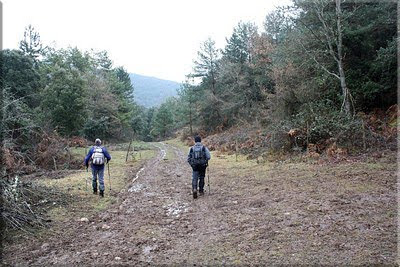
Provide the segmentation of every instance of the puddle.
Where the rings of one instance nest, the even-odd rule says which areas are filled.
[[[140,191],[143,187],[142,185],[132,185],[128,190],[128,192],[136,192]],[[132,184],[139,178],[141,173],[145,170],[145,167],[142,167],[137,173],[134,179],[132,179]],[[166,150],[161,148],[161,147],[156,146],[161,152],[161,160],[165,159],[166,155]],[[162,144],[165,148],[165,145],[164,144],[160,142],[160,144]]]
[[[134,179],[132,180],[134,181],[138,179],[140,174],[145,168],[143,166],[137,173]]]
[[[164,160],[166,156],[166,150],[161,148],[162,147],[157,147],[160,149],[161,153],[161,160]],[[165,148],[165,144],[161,142],[158,142],[163,145],[164,149]]]
[[[167,209],[167,216],[172,216],[179,217],[181,212],[187,212],[188,210],[187,204],[186,203],[180,204],[176,202],[175,202],[170,204],[167,206],[165,206],[163,207]]]
[[[143,252],[145,255],[149,255],[151,251],[157,248],[157,246],[155,245],[151,246],[146,246],[143,248]]]
[[[143,186],[141,185],[140,184],[138,189],[138,185],[134,184],[133,183],[138,179],[140,174],[145,168],[146,167],[142,167],[137,173],[134,179],[133,178],[131,183],[133,184],[128,190],[128,192],[137,192],[141,190]]]
[[[166,150],[161,149],[163,150],[161,150],[162,155],[162,159],[165,159],[166,154]]]
[[[128,190],[128,192],[138,192],[142,190],[143,189],[143,185],[141,184],[135,184],[131,186]]]
[[[151,197],[158,196],[158,194],[154,192],[146,192],[143,194],[147,197]]]

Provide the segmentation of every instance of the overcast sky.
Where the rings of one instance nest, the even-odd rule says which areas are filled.
[[[230,36],[233,28],[240,20],[254,22],[262,30],[262,24],[267,13],[273,10],[277,5],[288,4],[290,0],[247,0],[243,1],[215,0],[107,0],[3,0],[3,48],[18,48],[18,43],[23,37],[24,28],[31,23],[40,34],[42,41],[45,45],[50,45],[60,48],[75,46],[82,50],[94,49],[107,51],[116,66],[122,65],[130,72],[181,82],[185,80],[185,75],[191,72],[200,44],[209,37],[215,40],[218,48],[223,48],[225,44],[225,38]]]

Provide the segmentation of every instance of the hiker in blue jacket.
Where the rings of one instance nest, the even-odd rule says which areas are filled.
[[[95,141],[95,145],[89,151],[85,158],[84,162],[87,169],[90,161],[91,161],[91,166],[93,178],[92,180],[93,194],[97,194],[97,176],[99,181],[99,195],[104,198],[104,188],[105,190],[104,181],[104,169],[105,159],[107,159],[107,164],[111,159],[110,155],[105,147],[101,146],[101,140],[97,138]]]
[[[199,194],[202,195],[204,194],[204,181],[207,165],[208,167],[208,162],[211,158],[211,155],[207,147],[201,144],[201,136],[195,136],[195,146],[191,147],[188,155],[188,162],[191,166],[193,171],[192,176],[192,188],[193,198],[197,198],[197,189],[199,186]]]

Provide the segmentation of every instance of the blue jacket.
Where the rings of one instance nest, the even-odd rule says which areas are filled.
[[[91,158],[95,147],[92,147],[89,151],[85,158],[84,162],[87,167]],[[111,155],[110,155],[105,147],[101,147],[103,153],[108,163],[111,159]],[[102,169],[104,168],[104,164],[102,165],[95,165],[91,164],[91,168],[97,170]]]

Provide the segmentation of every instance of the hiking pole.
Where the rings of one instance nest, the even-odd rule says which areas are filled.
[[[85,175],[86,189],[87,192],[88,190],[88,186],[87,175]],[[87,168],[87,174],[88,172],[88,166]]]
[[[210,188],[209,172],[209,166],[207,166],[207,173],[208,181],[209,195],[211,193]]]
[[[109,162],[107,162],[108,172],[109,179],[110,191],[112,190],[111,187],[111,182],[110,173]]]

